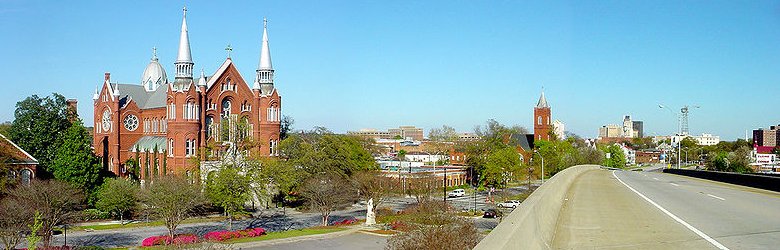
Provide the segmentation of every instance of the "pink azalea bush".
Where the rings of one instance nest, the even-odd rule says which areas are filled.
[[[262,228],[252,228],[248,229],[233,231],[215,231],[207,233],[202,237],[206,240],[213,241],[223,241],[231,239],[243,238],[250,237],[256,237],[265,234],[265,230]]]
[[[343,219],[345,220],[334,222],[332,225],[336,226],[349,225],[353,224],[358,221],[354,219]]]
[[[172,241],[168,235],[162,236],[152,236],[147,238],[142,241],[142,246],[147,247],[158,245],[170,245],[171,243],[176,244],[189,244],[198,242],[198,237],[194,235],[190,234],[185,234],[183,235],[176,235]]]

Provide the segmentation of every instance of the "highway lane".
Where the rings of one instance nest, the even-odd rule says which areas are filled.
[[[780,244],[780,193],[728,184],[663,173],[618,171],[614,171],[614,176],[668,212],[690,226],[689,231],[699,230],[698,236],[702,238],[711,237],[710,245],[717,248],[719,244],[728,249],[776,249]]]

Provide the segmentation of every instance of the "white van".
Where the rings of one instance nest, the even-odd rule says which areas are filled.
[[[465,190],[463,189],[456,189],[448,193],[448,197],[463,197],[465,194]]]

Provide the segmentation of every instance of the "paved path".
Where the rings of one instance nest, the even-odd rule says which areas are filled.
[[[78,246],[95,246],[110,247],[133,246],[140,246],[142,240],[151,236],[167,234],[167,229],[163,226],[156,226],[154,227],[146,227],[122,229],[110,230],[100,230],[92,232],[78,231],[80,232],[68,232],[67,240],[69,245]],[[270,231],[275,231],[305,228],[319,225],[321,221],[319,213],[292,213],[287,215],[277,214],[265,216],[239,221],[233,223],[233,229],[239,229],[260,227]],[[209,222],[205,223],[200,223],[180,225],[177,229],[176,233],[191,233],[201,236],[208,232],[226,229],[226,222]],[[365,209],[357,208],[347,210],[334,212],[330,218],[330,222],[354,218],[361,219],[365,219]],[[64,241],[64,235],[58,235],[54,237],[53,245],[61,245]]]
[[[552,248],[569,249],[593,248],[630,249],[765,249],[780,246],[780,194],[772,192],[660,173],[595,170],[584,173],[574,182],[568,193],[558,223]]]

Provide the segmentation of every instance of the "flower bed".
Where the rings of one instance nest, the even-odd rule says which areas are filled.
[[[196,235],[188,234],[184,234],[182,235],[175,235],[173,240],[168,236],[152,236],[147,238],[142,241],[142,246],[146,247],[158,245],[170,245],[171,243],[176,244],[189,244],[198,242],[198,238]]]
[[[252,229],[247,229],[235,231],[216,231],[207,233],[202,237],[206,240],[211,241],[224,241],[232,239],[244,238],[249,237],[257,237],[265,234],[265,230],[262,228],[250,228]]]
[[[331,224],[334,226],[338,226],[349,225],[353,224],[358,221],[354,219],[345,219],[341,221],[337,221]]]

